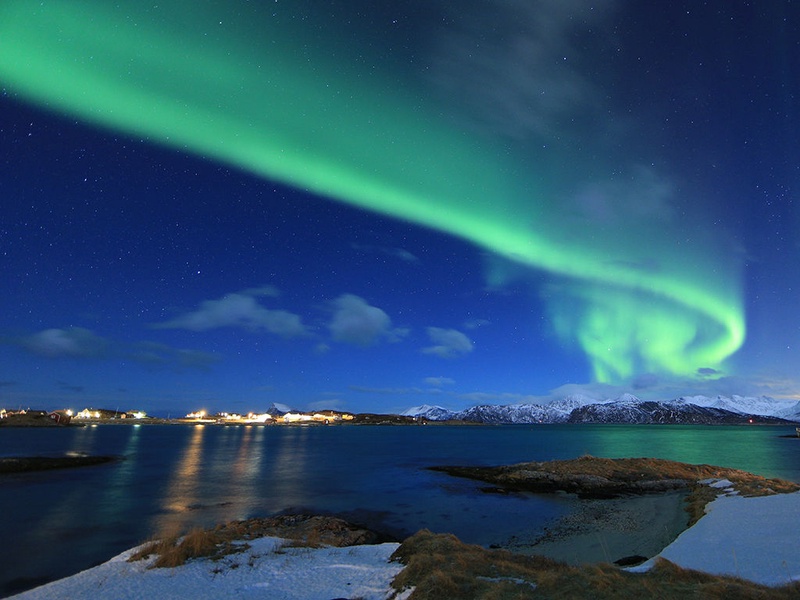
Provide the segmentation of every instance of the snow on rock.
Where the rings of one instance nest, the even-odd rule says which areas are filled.
[[[452,412],[440,406],[433,406],[425,404],[424,405],[412,407],[400,413],[400,416],[416,417],[420,417],[435,421],[440,420],[447,420],[451,418],[453,414]]]
[[[282,403],[273,403],[266,412],[273,416],[281,416],[288,413],[296,412],[294,409],[287,405]]]
[[[392,591],[390,583],[403,566],[388,560],[399,544],[393,543],[344,547],[324,547],[319,549],[284,547],[284,541],[278,538],[266,537],[247,542],[251,547],[243,552],[226,556],[221,560],[198,559],[176,568],[147,569],[152,560],[126,562],[134,550],[129,550],[105,563],[67,578],[53,582],[15,596],[18,600],[79,599],[112,598],[116,600],[185,599],[201,600],[223,598],[239,599],[266,598],[273,600],[328,600],[339,597],[384,600]]]
[[[792,399],[776,399],[765,396],[756,397],[735,395],[729,396],[718,395],[713,397],[699,395],[682,397],[679,399],[689,404],[704,407],[722,409],[730,412],[791,419],[796,418],[800,413],[800,402]]]
[[[657,556],[629,571],[637,572],[649,570],[659,556],[682,567],[719,575],[737,576],[763,585],[778,586],[800,579],[800,555],[795,548],[800,534],[800,492],[751,498],[739,496],[721,496],[706,507],[706,515],[684,532]]]
[[[542,406],[535,404],[515,404],[502,406],[492,405],[481,405],[470,408],[455,414],[454,418],[469,422],[505,424],[520,424],[550,422],[548,413]]]
[[[403,415],[424,417],[430,420],[458,420],[483,423],[507,424],[560,423],[680,423],[691,424],[744,423],[751,419],[762,421],[776,421],[781,420],[800,421],[800,402],[793,400],[778,400],[764,396],[756,397],[732,396],[728,397],[686,396],[667,401],[642,400],[631,394],[623,394],[617,398],[600,400],[580,395],[572,395],[544,404],[479,405],[455,412],[436,406],[423,405],[404,410]]]

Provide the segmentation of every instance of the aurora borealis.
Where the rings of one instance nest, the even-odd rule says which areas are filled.
[[[400,7],[369,3],[166,2],[156,6],[83,2],[6,2],[0,10],[0,81],[13,110],[36,111],[82,129],[80,136],[131,140],[137,152],[203,162],[207,180],[194,183],[221,190],[213,201],[193,191],[171,199],[191,213],[193,204],[214,202],[217,212],[233,208],[224,183],[212,179],[210,164],[251,186],[281,186],[287,190],[264,203],[264,216],[293,211],[293,205],[334,200],[375,216],[335,208],[334,217],[374,228],[368,243],[349,241],[362,256],[418,263],[419,250],[379,233],[382,227],[408,229],[467,256],[455,261],[476,293],[498,297],[485,306],[450,316],[451,323],[427,322],[437,303],[452,304],[428,286],[443,268],[406,286],[385,283],[392,273],[359,279],[357,271],[321,294],[331,322],[307,323],[290,309],[271,307],[284,290],[308,288],[299,276],[270,277],[274,267],[237,276],[235,287],[217,282],[193,297],[186,288],[161,303],[182,314],[142,320],[139,338],[123,344],[85,318],[58,323],[40,309],[39,327],[13,319],[6,323],[7,352],[47,364],[87,358],[86,339],[105,360],[121,361],[134,371],[145,346],[163,363],[189,356],[214,356],[203,368],[227,374],[198,394],[211,400],[228,396],[224,384],[245,371],[271,399],[289,404],[383,402],[373,394],[351,399],[354,390],[409,390],[412,395],[447,396],[451,399],[537,397],[568,382],[639,388],[643,381],[705,387],[740,377],[748,335],[748,252],[742,221],[756,213],[754,193],[728,187],[742,157],[713,135],[737,104],[691,78],[701,52],[692,46],[721,18],[745,27],[746,7],[682,13],[678,8],[649,9],[687,29],[685,49],[675,39],[670,53],[640,39],[641,24],[654,16],[623,1],[596,8],[590,2],[471,2],[457,9],[411,1]],[[274,373],[260,372],[271,344],[290,344],[314,372],[342,370],[345,356],[333,357],[339,347],[372,348],[373,365],[360,354],[358,371],[375,374],[349,383],[323,378],[331,387],[287,391]],[[502,361],[503,335],[498,326],[485,342],[470,338],[467,324],[482,323],[483,332],[504,321],[516,332],[528,330],[511,360]],[[200,218],[205,209],[193,212],[198,243],[220,263],[235,260],[204,236],[216,224]],[[208,330],[250,332],[234,351],[199,335]],[[459,374],[484,353],[493,354],[485,380],[466,383]],[[390,287],[412,301],[393,315],[372,301]],[[156,203],[113,185],[93,202]],[[331,260],[301,240],[291,259],[300,264]],[[657,71],[675,77],[674,106],[659,100]],[[329,224],[316,233],[334,246],[352,226]],[[762,27],[778,22],[790,5],[778,3],[761,14]],[[493,313],[507,293],[519,296],[514,315]],[[703,127],[689,138],[680,130],[691,112]],[[744,76],[749,67],[728,56],[728,71]],[[254,221],[226,225],[234,238]],[[483,263],[483,285],[472,275],[475,260]],[[146,270],[162,260],[142,255],[139,265]],[[385,360],[408,367],[387,375]],[[6,311],[26,303],[23,288]],[[303,236],[304,225],[295,222],[292,237]],[[445,364],[419,364],[434,357],[447,358]],[[682,96],[684,87],[693,89],[695,100]],[[231,355],[257,354],[239,363]]]

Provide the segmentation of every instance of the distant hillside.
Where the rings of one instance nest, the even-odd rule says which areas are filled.
[[[511,424],[556,423],[634,423],[695,424],[730,424],[754,422],[763,423],[791,423],[800,422],[800,402],[792,400],[778,400],[767,397],[723,396],[710,397],[702,396],[683,397],[667,401],[642,400],[631,394],[625,394],[617,398],[599,400],[577,395],[569,396],[547,404],[478,405],[459,411],[451,411],[439,406],[425,405],[411,408],[403,412],[403,416],[422,417],[432,421],[451,420],[480,423]]]

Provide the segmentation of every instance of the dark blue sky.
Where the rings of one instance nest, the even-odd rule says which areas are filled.
[[[11,1],[5,21],[33,18],[32,32],[0,48],[0,188],[3,194],[0,221],[0,406],[139,408],[156,415],[197,409],[249,411],[280,402],[298,407],[393,412],[424,402],[459,408],[473,404],[542,401],[576,392],[609,397],[627,391],[647,397],[731,393],[798,397],[798,230],[800,10],[790,2],[603,3],[575,1],[432,3],[284,3],[271,8],[207,1],[195,16],[173,1],[165,15],[104,13],[87,1],[50,18],[67,31],[69,15],[92,22],[99,40],[118,18],[143,22],[142,35],[125,48],[132,62],[158,48],[150,70],[188,53],[202,19],[234,25],[211,44],[199,65],[159,82],[129,77],[128,67],[74,83],[77,101],[58,82],[59,64],[33,84],[13,69],[37,46],[38,2]],[[279,120],[269,121],[270,102],[209,100],[227,74],[208,61],[232,54],[252,63],[281,59],[283,78],[241,79],[244,96],[278,89],[290,99]],[[302,159],[285,171],[279,155],[253,166],[214,127],[228,117],[242,138],[294,141]],[[277,19],[296,36],[273,57],[257,44],[253,32]],[[198,111],[182,130],[151,116],[172,97]],[[138,86],[162,94],[129,118],[115,121]],[[378,202],[414,192],[440,213]],[[352,99],[342,104],[312,97],[316,78]],[[127,99],[102,92],[106,76],[129,85]],[[91,72],[93,56],[65,34],[59,43],[75,51]],[[515,246],[519,222],[539,246]],[[745,336],[721,352],[714,344],[735,338],[739,319]],[[157,46],[162,25],[174,33],[169,46]],[[302,55],[291,54],[298,32],[306,36]],[[208,142],[191,130],[209,124]],[[323,162],[347,169],[327,174]],[[345,133],[336,132],[336,121],[351,124]],[[368,187],[377,181],[374,206]]]

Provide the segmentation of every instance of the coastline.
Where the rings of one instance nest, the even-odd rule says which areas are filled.
[[[800,594],[800,558],[792,551],[800,514],[800,492],[755,498],[726,495],[709,504],[709,514],[689,528],[651,560],[637,567],[622,569],[602,561],[578,567],[537,555],[528,556],[461,543],[455,536],[420,531],[399,544],[391,542],[337,546],[318,544],[308,536],[298,541],[272,536],[262,528],[254,539],[244,535],[228,543],[222,555],[203,554],[167,568],[155,568],[158,556],[149,551],[146,544],[129,550],[96,567],[11,597],[21,600],[53,600],[64,598],[114,597],[118,600],[142,600],[146,598],[247,598],[268,596],[274,600],[329,600],[333,598],[360,598],[364,600],[409,600],[434,597],[461,598],[519,597],[586,598],[648,597],[657,589],[659,597],[670,600],[688,597],[752,597],[787,600]],[[578,545],[591,532],[580,526],[561,540]],[[617,510],[602,528],[642,509],[640,505],[633,511]],[[601,512],[599,501],[586,501],[591,511]],[[610,501],[622,505],[636,499]],[[589,529],[602,520],[594,518]]]
[[[640,563],[655,556],[689,528],[689,517],[685,509],[686,492],[666,492],[661,494],[610,499],[592,499],[582,500],[575,511],[560,518],[545,530],[544,535],[530,539],[523,535],[518,536],[499,546],[514,553],[545,556],[575,566],[604,562],[625,566]]]
[[[460,540],[490,549],[504,546],[517,533],[528,531],[531,538],[586,501],[573,494],[516,492],[489,495],[480,491],[486,484],[428,471],[429,466],[446,464],[479,465],[510,465],[522,460],[583,456],[624,456],[645,448],[658,453],[667,449],[680,460],[730,465],[752,472],[800,481],[799,445],[778,437],[770,428],[640,427],[481,427],[468,430],[397,427],[383,428],[291,427],[89,428],[39,431],[8,431],[3,435],[8,455],[34,456],[38,450],[125,455],[124,463],[92,469],[11,478],[4,488],[7,507],[17,511],[6,532],[14,550],[7,546],[3,559],[6,568],[2,597],[101,563],[158,533],[210,526],[236,519],[304,511],[313,514],[336,514],[406,539],[421,528],[454,533]],[[82,512],[89,518],[79,523],[73,518]],[[184,465],[195,464],[189,477]],[[37,518],[35,529],[25,524]]]
[[[334,517],[296,515],[231,522],[206,531],[196,530],[133,548],[98,566],[12,597],[30,600],[69,597],[147,598],[152,597],[245,598],[268,591],[271,597],[289,600],[328,600],[333,597],[414,599],[419,588],[421,597],[490,598],[501,588],[529,587],[564,598],[614,598],[624,588],[636,596],[658,588],[665,598],[680,598],[687,593],[701,596],[722,590],[741,590],[738,597],[790,598],[800,594],[800,558],[791,551],[800,529],[800,493],[792,482],[766,479],[740,471],[725,470],[733,479],[694,480],[693,485],[710,491],[703,517],[689,525],[690,517],[685,508],[690,489],[627,494],[612,498],[580,499],[578,510],[558,520],[539,538],[513,537],[495,549],[462,543],[455,535],[420,531],[399,543],[381,542],[373,534]],[[613,464],[616,482],[628,480],[631,474],[618,466],[659,467],[665,480],[675,482],[675,468],[704,471],[718,467],[644,459],[603,459],[584,456],[576,460],[523,464],[527,473],[532,465],[557,470],[563,478],[569,464],[573,480],[585,481],[588,465],[601,470]],[[514,467],[496,467],[521,486]],[[761,497],[744,497],[735,486],[758,491]],[[486,467],[476,469],[486,476]]]

